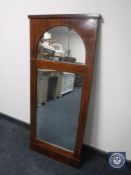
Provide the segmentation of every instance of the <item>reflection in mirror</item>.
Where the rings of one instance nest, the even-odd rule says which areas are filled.
[[[37,59],[43,59],[55,61],[59,61],[78,64],[85,64],[85,48],[82,40],[78,33],[75,32],[75,31],[68,27],[62,26],[58,26],[60,27],[53,27],[43,34],[39,41],[38,46],[37,55]]]
[[[37,132],[36,130],[37,139],[57,146],[66,149],[73,151],[75,146],[79,115],[82,89],[83,77],[81,76],[83,75],[66,72],[59,72],[54,70],[46,69],[38,69],[37,72],[37,106],[36,123]]]

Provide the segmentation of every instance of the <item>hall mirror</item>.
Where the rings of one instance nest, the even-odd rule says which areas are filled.
[[[71,150],[69,151],[74,151],[75,147],[77,131],[79,115],[80,111],[80,107],[82,91],[83,78],[82,75],[74,73],[66,72],[60,72],[55,70],[47,69],[38,69],[37,72],[37,99],[36,122],[36,126],[37,130],[36,131],[37,135],[36,137],[37,139],[51,144],[61,148]]]
[[[89,99],[93,69],[93,61],[95,53],[96,40],[100,15],[98,14],[88,14],[84,15],[74,14],[68,14],[64,15],[30,15],[30,44],[31,82],[31,114],[30,121],[31,125],[30,130],[30,148],[34,150],[42,153],[50,157],[60,161],[78,168],[80,165],[81,155],[83,146],[83,142]]]
[[[43,59],[53,61],[57,61],[70,63],[79,64],[85,64],[85,47],[83,42],[81,38],[77,32],[70,28],[65,26],[56,26],[58,27],[53,27],[46,31],[41,37],[38,44],[37,57],[37,59]]]

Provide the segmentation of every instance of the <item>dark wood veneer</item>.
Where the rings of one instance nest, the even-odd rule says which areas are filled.
[[[80,163],[80,158],[83,141],[84,132],[86,120],[87,111],[89,100],[89,96],[90,92],[92,75],[93,71],[93,60],[95,49],[97,32],[100,16],[99,14],[91,14],[83,15],[75,14],[67,15],[62,15],[29,15],[30,21],[30,46],[31,68],[31,139],[30,144],[31,142],[31,148],[40,152],[42,152],[50,157],[71,165],[75,167],[79,167]],[[78,124],[76,143],[74,152],[67,150],[39,140],[37,140],[36,135],[36,82],[37,70],[38,68],[51,69],[58,71],[64,71],[82,74],[84,78],[82,93],[80,112]],[[81,37],[84,43],[86,52],[85,60],[85,64],[81,65],[60,62],[41,60],[37,60],[36,57],[37,49],[39,40],[43,33],[47,31],[50,27],[51,28],[56,26],[66,26],[71,28],[77,32]]]
[[[31,19],[80,19],[95,18],[101,18],[101,15],[96,13],[93,14],[93,13],[89,14],[54,14],[40,15],[29,15],[27,16]]]

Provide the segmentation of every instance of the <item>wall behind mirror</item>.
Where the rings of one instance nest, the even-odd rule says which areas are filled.
[[[77,131],[79,114],[80,110],[81,97],[82,91],[83,79],[82,75],[74,73],[66,72],[59,72],[55,70],[45,69],[38,69],[37,72],[37,111],[36,117],[37,133],[37,139],[57,146],[66,149],[73,151],[75,147]]]
[[[43,59],[55,61],[59,61],[78,64],[85,64],[85,47],[81,38],[77,32],[76,32],[72,29],[68,27],[62,26],[57,26],[59,27],[54,27],[50,29],[42,35],[39,41],[38,46],[37,59]]]

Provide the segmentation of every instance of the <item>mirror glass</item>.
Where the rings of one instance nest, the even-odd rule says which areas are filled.
[[[76,138],[78,123],[80,108],[81,99],[83,82],[83,76],[79,74],[67,72],[59,72],[55,70],[45,69],[38,69],[37,72],[37,102],[36,127],[36,131],[37,139],[51,144],[56,145],[59,147],[73,151],[75,146]]]
[[[57,26],[59,27],[54,27],[50,29],[42,35],[40,39],[38,44],[37,55],[37,59],[43,59],[48,60],[65,62],[77,64],[85,64],[85,48],[82,40],[78,33],[76,32],[72,29],[68,27],[62,26]]]

